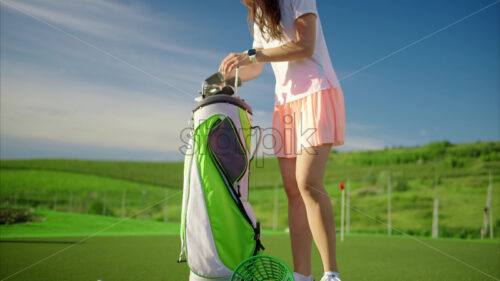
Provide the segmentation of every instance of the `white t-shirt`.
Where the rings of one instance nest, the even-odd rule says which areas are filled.
[[[313,56],[297,60],[281,62],[271,62],[272,67],[276,77],[275,96],[275,105],[279,105],[302,98],[310,94],[330,87],[328,81],[329,80],[335,88],[340,86],[339,82],[332,65],[324,37],[319,17],[316,6],[316,0],[280,0],[281,22],[286,39],[266,41],[263,37],[258,26],[254,22],[254,37],[253,48],[271,48],[283,45],[294,39],[296,35],[294,21],[302,15],[309,13],[313,13],[317,15],[315,48]]]

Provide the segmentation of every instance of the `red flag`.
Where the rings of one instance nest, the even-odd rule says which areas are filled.
[[[339,186],[342,191],[344,189],[344,185],[342,181],[340,181]]]

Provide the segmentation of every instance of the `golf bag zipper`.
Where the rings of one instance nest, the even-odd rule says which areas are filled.
[[[247,213],[239,197],[235,193],[234,189],[227,179],[224,173],[220,173],[222,178],[225,183],[227,189],[232,197],[234,202],[243,216],[250,225],[254,231],[254,239],[256,244],[254,250],[253,255],[256,255],[260,249],[264,250],[265,248],[261,242],[261,235],[260,222],[256,222],[256,227],[254,227],[252,222]],[[213,152],[209,149],[208,149],[210,156],[216,167],[219,172],[221,172],[219,165],[213,158]]]
[[[246,212],[243,207],[241,201],[238,196],[235,192],[233,185],[228,180],[225,174],[221,169],[218,163],[214,158],[215,157],[212,151],[208,145],[208,149],[210,157],[222,178],[225,184],[226,188],[229,192],[235,203],[240,211],[245,216],[246,220],[250,222],[251,224],[251,220],[246,216]]]
[[[258,252],[260,249],[265,250],[265,248],[261,242],[261,231],[260,222],[257,221],[256,224],[256,228],[254,228],[254,230],[255,234],[254,239],[256,242],[256,246],[253,254],[254,256],[258,254]],[[248,169],[248,184],[249,186],[250,178],[250,171],[252,170]],[[249,160],[248,167],[250,168],[250,161],[252,160]],[[246,199],[249,200],[249,198]]]
[[[225,173],[223,168],[222,168],[220,163],[216,160],[215,155],[211,148],[207,142],[207,149],[209,152],[210,157],[212,161],[221,175],[222,175],[222,178],[226,185],[226,190],[227,188],[229,192],[241,213],[250,224],[253,229],[253,224],[251,220],[248,216],[246,212],[240,199],[240,196],[235,193],[235,191],[233,183],[229,181],[229,176]],[[212,126],[212,128],[218,125],[222,122],[223,119],[218,119]],[[240,141],[239,136],[236,135],[237,141]],[[226,116],[224,119],[227,118]],[[239,190],[238,193],[239,195]]]
[[[223,180],[226,186],[226,188],[229,192],[240,212],[246,220],[250,225],[254,231],[254,239],[256,244],[253,255],[256,255],[260,249],[265,249],[261,242],[260,237],[261,235],[260,222],[256,222],[256,227],[253,226],[253,223],[249,217],[242,203],[240,197],[240,193],[238,189],[238,194],[235,193],[234,185],[228,179],[227,175],[220,166],[220,164],[215,158],[214,153],[210,147],[207,142],[207,150],[209,151],[209,155],[212,161],[217,169]],[[224,119],[218,119],[213,125],[213,127],[218,125]],[[236,135],[238,141],[241,142],[239,135]],[[249,163],[247,163],[247,168],[248,170]],[[248,161],[247,157],[244,158]]]

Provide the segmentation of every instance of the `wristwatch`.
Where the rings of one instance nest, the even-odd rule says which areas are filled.
[[[256,55],[256,50],[254,49],[249,49],[247,52],[247,54],[249,58],[250,61],[255,64],[256,62],[257,64]]]

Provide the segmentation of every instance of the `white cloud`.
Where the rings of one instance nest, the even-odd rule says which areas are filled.
[[[2,1],[2,8],[10,6],[9,12],[16,11],[13,6],[58,28],[53,28],[16,12],[17,22],[2,21],[2,39],[0,126],[0,134],[5,137],[50,141],[148,151],[176,152],[182,143],[179,138],[180,131],[187,125],[194,103],[191,96],[182,94],[171,88],[160,85],[152,78],[157,77],[189,94],[199,87],[201,80],[213,72],[218,64],[211,68],[199,60],[217,64],[224,54],[194,46],[183,45],[179,39],[185,29],[190,29],[188,22],[170,22],[168,16],[158,14],[140,3],[135,4],[95,0],[69,1],[44,0]],[[254,109],[254,124],[266,128],[272,128],[272,106],[266,104],[273,101],[274,87],[270,66],[264,70],[269,78],[246,84],[242,92],[251,105],[263,105]],[[355,134],[348,134],[345,145],[335,148],[341,150],[361,150],[380,149],[396,140],[388,136],[363,137],[372,134],[376,128],[370,124],[347,123],[347,129]],[[61,29],[97,48],[93,48],[55,29]],[[106,52],[134,66],[110,58]],[[272,155],[272,149],[267,149],[265,154]]]
[[[96,149],[104,147],[142,151],[178,152],[178,148],[183,144],[178,135],[186,127],[195,103],[192,99],[202,79],[214,71],[198,59],[218,61],[223,55],[203,48],[182,45],[178,39],[190,24],[182,21],[169,22],[169,17],[154,12],[140,4],[118,3],[94,0],[68,1],[43,0],[39,1],[2,1],[2,50],[1,75],[0,134],[4,137],[40,141],[49,141],[79,145],[95,145]],[[174,85],[178,91],[157,82]]]
[[[23,15],[18,15],[22,20],[22,24],[6,21],[2,26],[2,33],[9,34],[8,39],[3,38],[1,46],[4,53],[3,60],[14,61],[17,66],[24,62],[24,68],[31,68],[35,65],[47,67],[47,71],[67,73],[84,80],[92,75],[93,83],[115,83],[119,80],[129,82],[145,78],[146,82],[136,81],[136,84],[156,84],[160,82],[179,89],[178,91],[195,95],[201,80],[215,70],[207,66],[215,63],[221,55],[204,48],[199,49],[174,43],[181,34],[182,27],[188,25],[182,22],[168,23],[168,17],[159,19],[149,10],[136,4],[118,4],[110,2],[92,0],[64,2],[64,6],[59,2],[50,0],[33,2],[25,1],[6,4],[1,7],[17,7],[28,13],[51,23],[62,29],[70,35]],[[189,61],[180,59],[178,55],[214,60],[211,64],[193,60]],[[10,58],[11,53],[22,54],[23,58]],[[150,52],[148,48],[155,48],[161,52]],[[10,69],[4,67],[4,73]]]
[[[37,79],[31,78],[31,83],[27,84],[21,79],[12,79],[2,81],[1,90],[2,95],[0,129],[2,136],[22,138],[33,138],[58,141],[79,144],[91,144],[121,148],[166,151],[176,151],[182,143],[179,139],[179,133],[187,125],[191,112],[192,103],[175,101],[166,97],[162,98],[135,92],[128,92],[121,89],[91,86],[74,81],[55,81],[42,74],[38,74]]]
[[[9,1],[2,1],[7,5],[5,6],[16,11],[24,13],[38,19],[49,22],[57,26],[62,26],[67,29],[71,29],[73,31],[77,31],[105,38],[112,39],[125,38],[125,36],[132,33],[120,26],[116,25],[98,18],[94,20],[83,15],[75,15],[66,9],[66,13],[62,8],[68,8],[68,6],[62,5],[52,7],[48,9],[39,4],[46,4],[39,2],[35,4],[24,3],[20,1],[14,3]]]
[[[53,0],[37,1],[23,1],[2,1],[3,6],[37,20],[47,23],[55,29],[59,29],[83,40],[80,36],[89,34],[90,38],[104,40],[108,43],[116,43],[154,48],[176,54],[181,55],[193,56],[204,59],[222,59],[224,54],[218,52],[214,50],[207,50],[203,48],[196,48],[176,43],[185,28],[190,24],[186,22],[169,21],[169,17],[164,15],[160,17],[148,8],[139,4],[126,4],[95,0],[73,1],[62,2]]]

